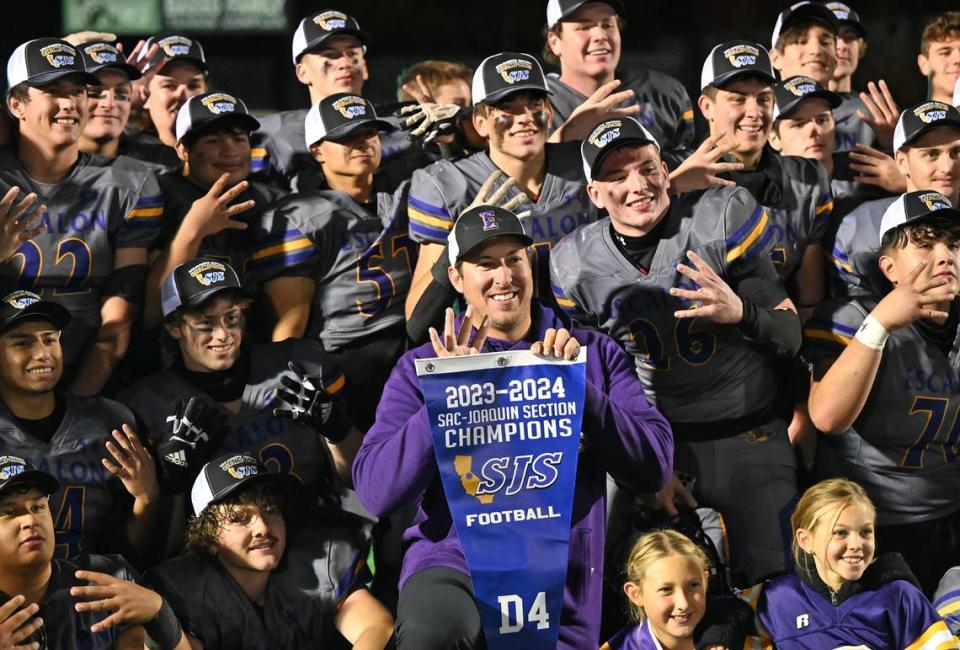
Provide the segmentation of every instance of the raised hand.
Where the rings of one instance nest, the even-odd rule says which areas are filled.
[[[349,432],[349,427],[339,427],[334,430],[327,426],[334,406],[332,397],[325,392],[321,377],[317,376],[308,376],[306,370],[294,361],[289,361],[288,369],[294,374],[294,378],[285,376],[280,379],[282,387],[277,389],[276,397],[284,405],[273,409],[273,414],[305,425],[324,436],[331,442],[335,444],[343,440]]]
[[[76,603],[75,608],[77,612],[112,612],[109,616],[91,626],[91,632],[98,633],[122,624],[136,625],[146,623],[154,619],[163,604],[162,597],[155,592],[130,581],[121,579],[105,573],[81,570],[74,573],[78,579],[87,581],[90,585],[70,588],[71,597],[87,599]]]
[[[557,359],[562,360],[574,360],[579,356],[580,350],[580,344],[567,329],[563,328],[558,329],[548,328],[544,333],[544,338],[540,341],[534,342],[531,346],[530,351],[534,354],[548,357],[552,356]]]
[[[20,187],[15,186],[10,188],[0,201],[0,262],[4,262],[14,255],[21,244],[45,231],[46,227],[41,220],[42,215],[48,207],[42,204],[35,204],[38,196],[34,193],[29,193],[14,205],[21,191]]]
[[[402,90],[412,97],[418,104],[433,103],[435,102],[432,92],[424,81],[422,75],[417,75],[413,83],[409,82],[402,85]]]
[[[879,83],[869,82],[868,87],[869,93],[861,92],[860,97],[866,106],[870,114],[869,116],[861,110],[857,110],[857,115],[872,128],[877,138],[878,143],[886,150],[892,150],[893,136],[900,113],[899,109],[891,94],[885,81],[880,79]]]
[[[188,400],[179,399],[173,404],[172,413],[166,420],[166,428],[156,446],[160,462],[162,485],[166,493],[178,493],[187,488],[213,451],[217,449],[227,430],[226,418],[213,407],[206,405],[199,397],[193,397]]]
[[[132,110],[137,110],[142,108],[149,96],[148,84],[163,66],[158,64],[145,71],[145,66],[156,54],[159,50],[159,44],[153,43],[148,51],[141,56],[146,40],[140,40],[127,58],[127,63],[135,66],[141,71],[142,77],[131,81],[132,92],[131,97]],[[121,43],[117,43],[117,49],[123,52],[123,47]]]
[[[247,224],[233,219],[238,215],[254,207],[255,201],[251,199],[240,203],[232,204],[249,186],[248,181],[242,181],[227,190],[229,175],[225,173],[213,184],[207,194],[194,201],[185,217],[181,226],[200,239],[220,232],[227,229],[247,229]]]
[[[682,274],[693,281],[700,288],[695,290],[680,289],[675,287],[670,289],[670,294],[700,304],[691,308],[677,311],[673,314],[677,319],[702,317],[720,324],[736,324],[743,319],[743,307],[741,299],[731,288],[699,255],[692,251],[688,251],[687,256],[695,268],[679,263],[676,268]]]
[[[719,174],[743,169],[744,165],[739,162],[720,162],[721,158],[735,149],[737,145],[735,139],[729,138],[724,134],[708,137],[679,167],[670,174],[671,191],[684,192],[707,188],[713,186],[735,186],[735,181],[719,178]]]
[[[495,184],[506,174],[498,169],[491,173],[481,186],[473,200],[464,210],[468,210],[483,205],[489,205],[498,206],[506,210],[512,211],[528,201],[528,197],[522,192],[511,199],[504,201],[504,197],[516,184],[516,179],[510,177],[495,190],[491,193]]]
[[[597,123],[603,120],[635,115],[641,113],[641,107],[635,104],[622,108],[615,108],[618,104],[632,99],[635,95],[634,91],[630,90],[615,92],[622,82],[618,80],[614,80],[601,86],[580,105],[571,114],[550,138],[552,142],[575,140],[583,140]]]
[[[907,191],[907,180],[900,172],[894,159],[883,152],[863,144],[856,144],[854,150],[848,153],[851,162],[850,169],[858,173],[853,180],[856,182],[878,186],[892,193],[902,193]]]
[[[37,630],[42,627],[43,621],[39,616],[35,616],[39,610],[39,606],[34,603],[24,607],[25,597],[21,595],[15,595],[0,607],[0,650],[28,650],[39,650],[39,643],[34,642],[22,643],[27,639]]]
[[[102,462],[105,468],[122,482],[128,493],[136,499],[152,499],[158,494],[159,490],[155,463],[150,453],[141,442],[132,427],[124,423],[120,430],[112,430],[114,441],[107,441],[106,446],[111,458],[103,458]]]
[[[450,135],[454,132],[463,108],[454,104],[439,104],[428,102],[419,104],[405,106],[400,110],[400,114],[409,116],[404,121],[404,129],[412,129],[409,134],[410,139],[423,138],[423,143],[428,143],[439,137]]]
[[[468,306],[464,315],[459,331],[456,329],[454,311],[450,308],[446,308],[444,332],[442,339],[435,328],[429,328],[430,339],[437,357],[466,356],[480,353],[485,342],[489,328],[489,316],[484,316],[475,336],[471,342],[470,337],[472,326],[473,306]]]
[[[948,312],[937,309],[937,305],[952,301],[957,295],[955,290],[948,286],[952,279],[945,277],[921,278],[922,272],[927,266],[927,261],[922,261],[880,301],[870,314],[889,332],[902,328],[921,318],[929,318],[941,323],[949,317]]]

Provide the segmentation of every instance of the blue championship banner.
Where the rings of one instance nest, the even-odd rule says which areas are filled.
[[[584,345],[576,362],[548,359],[523,351],[416,360],[416,368],[429,416],[437,460],[448,504],[469,568],[488,647],[492,650],[553,650],[557,644],[563,591],[567,570],[571,517],[585,390],[586,349]]]

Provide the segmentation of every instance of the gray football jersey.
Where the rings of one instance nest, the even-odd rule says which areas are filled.
[[[336,647],[337,634],[334,625],[339,607],[347,597],[372,578],[367,566],[370,530],[367,523],[356,516],[343,513],[319,521],[307,528],[288,535],[287,547],[282,564],[271,573],[265,589],[262,613],[258,611],[237,583],[212,556],[189,553],[161,563],[146,574],[145,579],[170,604],[185,632],[200,640],[206,650],[309,650]]]
[[[558,302],[584,324],[600,329],[619,341],[635,360],[637,373],[647,393],[671,423],[697,424],[736,418],[762,410],[772,402],[776,384],[772,360],[744,337],[734,325],[719,325],[703,319],[676,319],[673,312],[690,307],[689,302],[669,295],[670,287],[693,289],[693,284],[675,269],[679,262],[687,263],[686,251],[694,250],[733,287],[744,277],[764,277],[779,285],[769,254],[771,239],[768,213],[742,188],[730,187],[687,193],[673,199],[648,273],[641,272],[618,248],[611,235],[609,217],[583,227],[557,244],[551,257],[552,279]],[[781,301],[786,295],[778,285]]]
[[[882,275],[878,266],[878,253],[880,246],[879,230],[882,218],[886,210],[894,201],[896,197],[888,197],[863,203],[843,217],[839,224],[828,254],[832,293],[836,296],[854,296],[875,293],[883,286]]]
[[[156,441],[165,430],[167,417],[173,413],[176,400],[197,397],[210,407],[221,412],[226,419],[228,431],[218,449],[211,450],[211,454],[248,452],[273,470],[293,474],[305,485],[305,491],[315,496],[323,473],[330,472],[323,441],[314,430],[272,413],[279,404],[274,398],[283,376],[294,378],[287,364],[294,359],[311,375],[322,377],[324,389],[333,396],[344,396],[346,379],[317,342],[304,339],[289,339],[282,342],[253,346],[250,350],[250,376],[242,394],[239,412],[233,413],[191,385],[176,370],[168,369],[142,379],[121,393],[118,398],[136,413],[145,429],[144,435]],[[334,408],[347,408],[344,399],[334,401]],[[342,419],[332,417],[329,422],[338,422]]]
[[[822,242],[830,227],[833,202],[830,180],[823,166],[817,161],[795,156],[781,156],[768,149],[764,153],[760,164],[767,166],[773,180],[779,187],[778,197],[773,191],[766,196],[753,196],[768,209],[772,242],[771,255],[780,277],[787,283],[799,269],[807,246]]]
[[[288,194],[266,183],[251,180],[248,189],[238,196],[235,203],[251,200],[255,202],[254,207],[234,217],[234,220],[247,224],[247,229],[227,229],[206,237],[201,241],[197,256],[218,259],[231,265],[239,274],[241,281],[245,280],[249,259],[261,234],[259,230],[263,214],[267,208]],[[169,246],[194,201],[204,196],[207,192],[185,178],[177,171],[157,176],[164,199],[164,218],[156,244],[157,248],[164,249]]]
[[[305,141],[305,118],[309,109],[300,109],[270,114],[259,118],[262,127],[252,135],[251,171],[278,186],[294,192],[301,192],[321,189],[322,170],[310,153]],[[385,162],[408,152],[413,144],[406,132],[399,130],[381,134],[381,157]],[[400,127],[400,120],[389,115],[380,117]]]
[[[2,150],[0,154],[0,196],[13,186],[19,186],[23,193],[36,192],[40,203],[46,204],[47,210],[42,219],[47,230],[21,245],[11,259],[0,267],[0,283],[40,294],[44,298],[61,303],[71,311],[73,319],[63,336],[64,360],[69,372],[82,355],[100,325],[101,290],[113,270],[115,249],[152,246],[160,229],[163,215],[163,200],[155,175],[142,163],[122,156],[112,159],[81,153],[78,162],[66,179],[55,185],[40,183],[32,179],[10,150]]]
[[[871,127],[857,115],[857,109],[868,115],[870,114],[862,100],[854,93],[839,93],[843,100],[840,106],[832,110],[835,123],[835,152],[854,150],[855,144],[862,144],[875,147],[875,135]]]
[[[692,153],[695,143],[694,113],[689,95],[683,85],[670,75],[651,70],[634,71],[619,70],[615,77],[622,82],[615,92],[634,90],[635,97],[616,106],[621,109],[633,105],[640,106],[641,112],[635,116],[659,141],[665,160],[672,169]],[[552,73],[547,76],[547,85],[553,93],[550,98],[554,113],[552,128],[557,129],[588,97],[559,80],[559,74]]]
[[[103,398],[84,398],[62,393],[61,398],[65,400],[65,414],[49,444],[23,431],[4,404],[0,403],[0,454],[23,457],[39,468],[55,476],[61,484],[60,490],[49,498],[56,536],[56,557],[72,557],[81,553],[97,552],[102,546],[102,540],[115,537],[124,517],[121,513],[126,492],[121,483],[104,468],[101,459],[110,457],[105,447],[113,429],[119,429],[123,423],[134,424],[134,415],[122,404]]]
[[[824,476],[845,476],[863,485],[876,505],[880,525],[896,525],[920,522],[945,516],[960,508],[960,467],[957,463],[960,453],[960,336],[956,337],[948,355],[923,336],[914,323],[891,333],[885,346],[874,384],[862,411],[850,430],[840,436],[822,436],[817,470]],[[804,326],[804,357],[812,363],[838,358],[875,304],[867,298],[852,301],[832,300],[820,305]]]
[[[541,192],[536,203],[525,203],[518,211],[530,213],[521,217],[525,231],[535,242],[532,248],[536,256],[533,262],[538,278],[549,278],[549,252],[552,245],[581,226],[598,220],[598,211],[588,198],[578,142],[546,145],[547,171]],[[412,174],[408,204],[410,237],[416,242],[447,244],[448,234],[459,215],[474,199],[482,184],[497,168],[486,152],[479,152],[456,162],[442,160]],[[507,195],[507,200],[522,193],[514,186]],[[549,288],[543,280],[538,290],[549,296]]]
[[[249,268],[255,280],[262,283],[286,273],[314,278],[316,285],[306,336],[319,338],[327,349],[332,351],[403,322],[405,301],[416,260],[417,248],[408,235],[407,214],[407,183],[402,183],[399,188],[385,187],[376,176],[370,207],[359,204],[346,193],[330,190],[292,195],[269,209],[262,218],[262,236],[252,256]]]

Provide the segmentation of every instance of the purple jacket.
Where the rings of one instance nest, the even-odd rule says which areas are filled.
[[[573,507],[567,579],[564,592],[559,648],[598,647],[604,543],[606,472],[623,485],[648,492],[661,489],[672,472],[674,444],[668,421],[650,404],[634,371],[634,364],[612,338],[593,330],[571,329],[580,344],[589,346],[586,374],[587,382],[583,421],[585,449],[579,457]],[[448,567],[468,575],[466,561],[451,518],[438,471],[426,409],[416,374],[414,359],[435,357],[429,342],[406,353],[397,364],[384,389],[373,426],[367,433],[353,465],[354,486],[361,501],[375,515],[385,515],[412,503],[419,503],[418,515],[404,536],[410,545],[404,557],[400,585],[416,572],[429,567]],[[549,327],[572,329],[569,319],[535,302],[532,307],[536,339],[515,343],[488,338],[483,352],[528,349]]]

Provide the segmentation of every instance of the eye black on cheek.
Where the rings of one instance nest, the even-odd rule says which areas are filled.
[[[545,130],[549,123],[549,118],[548,111],[543,110],[533,112],[533,119],[536,124],[540,129]]]
[[[506,115],[497,115],[494,119],[494,130],[500,135],[502,135],[508,131],[513,125],[513,120],[512,116]]]

